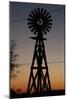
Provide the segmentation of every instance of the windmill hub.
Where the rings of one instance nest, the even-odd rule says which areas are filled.
[[[43,26],[43,20],[40,18],[37,22],[37,24],[41,26],[42,24]]]

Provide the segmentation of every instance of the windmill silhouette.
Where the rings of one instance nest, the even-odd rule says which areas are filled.
[[[30,74],[29,79],[27,90],[27,93],[31,94],[32,93],[40,93],[46,91],[44,92],[49,91],[51,90],[51,85],[50,81],[48,68],[46,56],[44,42],[44,40],[48,40],[42,36],[45,34],[47,34],[47,31],[48,33],[52,25],[52,20],[51,15],[47,12],[46,8],[45,10],[42,8],[37,8],[30,12],[28,20],[28,25],[31,30],[31,32],[33,32],[35,36],[33,37],[29,37],[32,39],[36,41],[34,51],[33,58],[31,66]]]

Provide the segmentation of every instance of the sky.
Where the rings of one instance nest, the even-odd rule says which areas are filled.
[[[22,64],[26,64],[19,67],[20,73],[17,78],[11,80],[11,89],[12,87],[15,91],[16,90],[20,88],[23,91],[21,92],[26,92],[26,90],[28,82],[30,70],[30,68],[32,61],[32,57],[33,57],[35,41],[28,38],[35,35],[30,31],[30,29],[28,27],[28,22],[27,17],[28,19],[29,14],[32,10],[36,8],[40,8],[47,9],[48,13],[49,11],[51,16],[52,16],[52,21],[53,19],[52,24],[53,22],[51,30],[47,33],[48,34],[43,36],[47,38],[47,41],[44,41],[46,52],[47,59],[49,72],[51,84],[52,89],[56,90],[59,89],[64,89],[64,40],[65,42],[64,38],[65,34],[64,36],[64,30],[65,32],[64,27],[65,29],[64,24],[65,26],[64,21],[64,5],[58,5],[42,4],[25,3],[14,2],[10,2],[10,40],[16,40],[17,46],[16,51],[18,55],[17,63]],[[16,68],[15,70],[17,70]]]

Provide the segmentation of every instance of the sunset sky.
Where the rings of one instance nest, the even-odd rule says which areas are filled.
[[[20,71],[19,76],[18,74],[17,78],[12,78],[11,83],[11,88],[12,88],[16,90],[21,89],[22,92],[26,92],[29,76],[31,63],[32,63],[32,57],[33,57],[35,41],[28,38],[35,35],[33,35],[33,34],[28,27],[27,23],[27,19],[29,14],[31,11],[32,10],[36,8],[40,8],[47,9],[48,13],[49,11],[51,16],[52,16],[52,21],[53,19],[52,23],[53,23],[51,30],[50,28],[50,32],[46,33],[48,34],[43,36],[47,38],[47,41],[44,41],[45,46],[46,50],[47,59],[49,71],[50,78],[51,84],[52,89],[55,90],[60,89],[64,89],[64,40],[65,42],[64,37],[64,24],[65,26],[64,21],[64,5],[58,5],[40,4],[24,3],[14,2],[10,2],[10,40],[16,40],[17,46],[17,47],[16,51],[19,56],[18,57],[17,63],[21,64],[25,64],[23,65],[18,68]],[[27,64],[29,65],[24,65]]]

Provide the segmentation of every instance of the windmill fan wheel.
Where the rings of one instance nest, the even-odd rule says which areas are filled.
[[[31,32],[33,32],[35,34],[40,32],[41,33],[47,34],[47,31],[48,33],[52,25],[52,18],[49,12],[47,12],[46,8],[45,10],[42,8],[36,8],[38,9],[34,9],[34,10],[30,12],[28,20],[28,25],[31,30]]]

